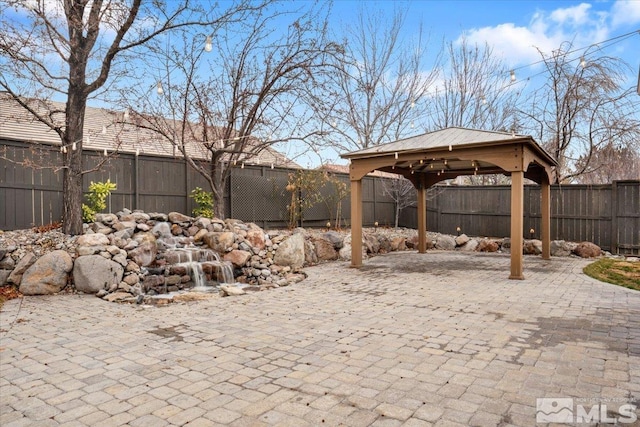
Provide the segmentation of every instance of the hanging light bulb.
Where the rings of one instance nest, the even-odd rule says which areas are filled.
[[[413,99],[411,103],[411,108],[415,108],[415,102]]]
[[[415,125],[414,126],[414,122],[411,122],[410,128],[411,127],[413,129]]]
[[[156,90],[158,95],[162,95],[164,92],[161,81],[158,81],[157,84],[157,88]]]
[[[451,143],[448,147],[448,150],[451,151],[452,151],[452,147]]]
[[[482,96],[482,100],[481,98],[482,104],[487,104],[487,100],[485,96]]]
[[[139,148],[136,148],[136,150],[135,155],[138,156],[139,156],[140,153]]]
[[[101,133],[104,135],[108,134],[107,133],[107,128],[104,124],[102,127],[102,129]]]
[[[580,66],[584,68],[586,65],[586,61],[583,55],[582,57],[581,55],[580,60]]]
[[[422,164],[423,164],[423,159],[420,159],[419,163]]]
[[[513,83],[516,79],[515,72],[516,71],[512,70],[510,72],[510,78]]]
[[[126,121],[128,121],[130,117],[129,109],[128,107],[124,110],[123,119]]]
[[[67,152],[67,147],[65,146],[62,147],[62,151],[65,155]]]
[[[394,154],[395,159],[397,160],[398,158],[398,154],[396,151]]]
[[[415,171],[413,170],[412,169],[411,174],[414,174]]]
[[[74,152],[77,148],[77,144],[78,143],[74,142],[72,144],[72,149]]]
[[[106,147],[103,152],[103,154],[106,158],[108,155],[108,151],[107,153]]]
[[[447,165],[447,159],[444,159],[444,165]]]
[[[244,169],[245,165],[244,161],[243,163],[242,161],[241,168],[242,169]]]
[[[207,36],[205,42],[205,46],[204,48],[206,52],[211,52],[212,50],[212,38],[211,36]]]
[[[270,168],[273,169],[274,169],[274,165],[275,164],[271,163]]]

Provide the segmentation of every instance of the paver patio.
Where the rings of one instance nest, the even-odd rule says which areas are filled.
[[[160,307],[114,304],[85,294],[25,298],[6,302],[0,314],[0,426],[161,426],[168,425],[295,426],[430,426],[536,426],[536,398],[573,398],[576,405],[606,404],[610,416],[622,422],[632,419],[616,412],[621,405],[640,402],[640,292],[598,282],[580,273],[587,261],[571,258],[524,257],[525,281],[508,280],[509,255],[448,252],[406,253],[382,255],[366,261],[362,269],[348,268],[348,263],[338,262],[305,269],[309,278],[293,286],[229,298],[215,298]]]

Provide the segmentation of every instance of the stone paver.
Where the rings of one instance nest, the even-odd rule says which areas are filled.
[[[588,261],[570,258],[525,257],[525,281],[508,281],[509,257],[501,254],[420,253],[393,253],[371,259],[359,270],[340,261],[306,269],[309,277],[298,285],[230,298],[213,298],[158,307],[114,304],[85,294],[25,298],[6,302],[0,314],[0,425],[7,427],[27,425],[132,426],[186,425],[191,426],[294,426],[315,425],[374,426],[536,425],[536,398],[573,398],[576,405],[606,404],[612,417],[621,405],[640,402],[640,293],[593,280],[580,273]]]

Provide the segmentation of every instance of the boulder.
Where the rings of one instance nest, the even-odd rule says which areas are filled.
[[[400,236],[396,236],[391,239],[391,251],[403,251],[407,249],[406,243],[406,239],[404,237]]]
[[[193,218],[178,212],[172,212],[168,214],[169,223],[170,222],[175,224],[192,222]]]
[[[458,235],[460,236],[455,237],[455,242],[457,246],[462,246],[469,242],[470,238],[465,234]]]
[[[305,239],[304,241],[305,255],[305,265],[314,265],[318,263],[318,258],[316,253],[315,244],[310,241]]]
[[[257,228],[253,228],[247,231],[245,238],[253,248],[260,250],[264,249],[266,245],[265,240],[265,235],[264,230]]]
[[[233,245],[235,241],[235,233],[226,231],[228,232],[210,232],[205,235],[202,239],[208,247],[217,252],[221,253],[225,253],[231,250]]]
[[[456,242],[453,236],[445,235],[439,235],[437,239],[435,244],[435,248],[441,250],[454,250],[456,246]]]
[[[597,257],[602,255],[602,251],[600,247],[593,243],[589,242],[580,242],[576,247],[573,252],[577,255],[583,258],[592,258]]]
[[[318,261],[327,261],[334,260],[338,259],[338,253],[335,248],[333,242],[323,236],[320,236],[313,239],[313,242]]]
[[[251,253],[247,251],[239,250],[232,250],[224,255],[223,260],[227,261],[232,263],[234,267],[239,268],[244,267],[251,258]]]
[[[219,288],[219,292],[222,297],[231,296],[236,296],[243,295],[246,293],[241,287],[234,285],[221,285]]]
[[[523,254],[528,255],[540,255],[542,252],[542,243],[541,241],[536,239],[531,239],[533,240],[526,240],[524,241],[523,250]]]
[[[86,293],[94,294],[103,289],[109,288],[110,285],[120,283],[123,277],[124,269],[121,265],[115,262],[98,255],[90,255],[77,258],[73,267],[73,276],[76,290]]]
[[[366,249],[367,253],[371,254],[375,254],[379,253],[380,249],[380,244],[378,240],[377,236],[367,233],[363,233],[363,244]]]
[[[138,266],[148,266],[155,261],[157,254],[157,247],[155,243],[149,242],[143,242],[137,247],[129,252],[128,257],[134,261]]]
[[[478,246],[478,241],[474,239],[471,239],[468,241],[460,247],[460,250],[463,251],[467,252],[471,252],[476,250]]]
[[[23,274],[19,289],[22,294],[27,295],[49,295],[59,292],[66,287],[68,274],[73,269],[73,261],[70,255],[66,251],[60,250],[56,250],[42,256],[31,265]]]
[[[6,270],[0,270],[0,286],[4,286],[8,284],[7,280],[11,272],[12,271]]]
[[[484,239],[480,241],[478,245],[477,250],[481,252],[496,252],[499,250],[499,246],[497,242],[493,240],[488,239]]]
[[[77,238],[76,243],[79,246],[106,246],[110,244],[109,238],[105,235],[100,233],[95,233],[93,234],[86,234],[82,235]]]
[[[111,213],[97,213],[95,216],[95,222],[99,222],[106,225],[110,226],[118,222],[118,218],[115,214]]]
[[[278,248],[275,253],[274,261],[277,265],[288,266],[295,270],[303,267],[305,259],[305,240],[303,234],[294,234],[287,239],[280,243]]]
[[[417,234],[415,234],[408,238],[405,243],[408,249],[418,249],[419,238]],[[433,249],[435,245],[432,239],[428,236],[426,236],[425,239],[426,245],[426,249]]]
[[[572,252],[577,248],[577,244],[573,242],[567,242],[563,240],[555,240],[551,242],[550,247],[550,251],[552,256],[570,256]]]
[[[390,239],[385,235],[376,235],[377,240],[379,244],[379,249],[378,253],[382,254],[391,252],[392,248]]]
[[[27,252],[18,262],[13,270],[9,276],[7,280],[8,283],[12,283],[16,285],[20,285],[24,273],[36,260],[35,255],[31,252]]]
[[[328,231],[324,233],[323,232],[322,237],[325,239],[331,242],[336,250],[338,250],[343,247],[343,236],[342,234],[335,231]]]

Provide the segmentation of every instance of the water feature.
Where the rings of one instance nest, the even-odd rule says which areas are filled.
[[[218,285],[225,284],[233,284],[235,282],[231,263],[221,260],[217,252],[208,249],[193,247],[186,247],[169,249],[163,254],[168,264],[165,269],[165,274],[170,275],[176,275],[184,277],[188,275],[193,284],[193,290],[207,291],[212,290]]]

